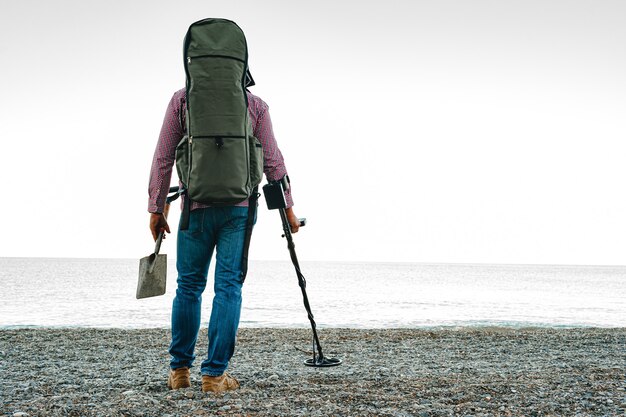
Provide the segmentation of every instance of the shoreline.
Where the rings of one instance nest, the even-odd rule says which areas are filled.
[[[617,416],[626,413],[626,328],[577,327],[573,328],[483,326],[473,327],[398,329],[353,329],[319,328],[319,335],[326,355],[339,357],[344,363],[338,367],[319,369],[302,366],[302,361],[309,358],[312,330],[305,328],[240,328],[235,354],[229,370],[242,384],[241,389],[223,395],[203,394],[200,390],[199,364],[206,346],[206,328],[202,329],[198,340],[196,365],[192,370],[192,388],[172,392],[165,387],[168,365],[169,330],[164,328],[148,329],[44,328],[0,329],[0,390],[1,394],[0,415],[9,417],[21,411],[24,415],[131,416],[237,415],[242,416],[446,416],[455,415],[496,416],[543,415]]]
[[[416,326],[378,327],[328,326],[317,323],[316,327],[318,331],[334,330],[339,331],[365,331],[369,330],[402,331],[412,330],[417,331],[439,331],[486,330],[497,329],[520,330],[574,330],[578,329],[585,330],[609,330],[626,331],[626,326],[620,325],[568,324],[516,322],[504,321],[500,322],[468,322],[451,324],[425,325]],[[99,330],[122,331],[154,331],[158,330],[169,331],[169,326],[139,327],[121,327],[117,326],[57,325],[19,324],[21,325],[0,325],[0,331],[37,330]],[[258,330],[268,329],[287,330],[311,330],[310,323],[297,326],[287,325],[259,325],[240,323],[239,329]],[[200,327],[206,327],[209,322],[202,322]]]

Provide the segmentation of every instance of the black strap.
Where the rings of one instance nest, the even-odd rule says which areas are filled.
[[[185,195],[183,200],[183,204],[180,223],[179,224],[179,230],[188,230],[189,225],[190,213],[190,209],[192,203],[186,190],[181,193]]]
[[[257,202],[260,195],[258,192],[258,186],[256,186],[253,191],[249,199],[248,204],[248,216],[244,244],[242,260],[241,271],[241,282],[244,282],[247,274],[248,266],[248,257],[249,249],[254,223],[257,207]]]
[[[166,199],[166,204],[169,204],[179,198],[179,197],[184,191],[185,190],[181,190],[178,186],[173,186],[175,187],[170,187],[168,193],[173,193],[175,194],[168,195]]]

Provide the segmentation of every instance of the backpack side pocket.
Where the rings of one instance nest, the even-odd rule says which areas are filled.
[[[186,134],[177,145],[175,154],[176,158],[176,167],[179,179],[186,188],[188,188],[188,180],[190,159],[189,150],[189,142],[188,137]]]
[[[264,157],[263,152],[262,145],[258,139],[250,134],[249,138],[250,160],[250,176],[252,187],[257,186],[261,182],[263,173]]]

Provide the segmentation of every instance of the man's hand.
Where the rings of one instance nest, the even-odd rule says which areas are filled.
[[[299,229],[300,225],[300,221],[294,213],[292,209],[293,208],[288,208],[285,210],[287,217],[288,221],[290,225],[292,234],[293,233],[297,233]]]
[[[150,218],[150,222],[149,226],[154,240],[156,241],[160,232],[163,231],[170,233],[170,229],[165,217],[162,213],[151,213]],[[165,235],[163,237],[165,240]]]

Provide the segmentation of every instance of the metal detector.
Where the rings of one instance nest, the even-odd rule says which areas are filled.
[[[313,336],[313,358],[304,361],[304,365],[315,367],[330,367],[340,365],[342,361],[336,358],[325,358],[322,352],[322,348],[317,334],[315,321],[311,309],[306,291],[306,281],[301,271],[295,250],[295,245],[292,238],[291,228],[286,215],[286,202],[284,192],[289,189],[289,180],[288,176],[284,176],[281,180],[270,182],[263,187],[263,191],[269,210],[278,209],[281,217],[283,228],[283,237],[287,239],[288,247],[293,265],[294,265],[300,287],[302,292],[304,305],[311,325]],[[306,219],[299,219],[301,227],[306,225]]]

